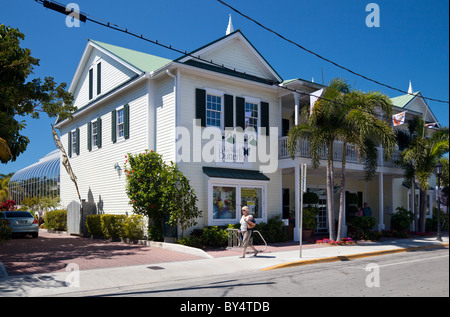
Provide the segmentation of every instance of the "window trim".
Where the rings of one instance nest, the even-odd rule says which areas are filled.
[[[244,124],[245,126],[246,119],[249,118],[256,118],[257,122],[255,132],[258,132],[261,127],[261,99],[253,97],[245,96],[243,96],[244,100]],[[257,117],[247,117],[246,112],[246,103],[258,105],[257,106],[258,110],[257,111]]]
[[[205,94],[205,126],[208,127],[212,127],[219,128],[224,131],[224,127],[225,121],[224,119],[225,113],[224,109],[225,105],[224,99],[225,97],[225,92],[223,91],[211,88],[205,88],[206,93]],[[221,104],[220,102],[221,109],[220,111],[210,110],[208,108],[208,95],[219,97],[221,98]],[[209,126],[207,122],[208,120],[208,111],[211,111],[220,113],[220,126],[210,125]]]
[[[223,225],[234,224],[240,221],[242,215],[241,208],[241,188],[261,188],[262,192],[261,205],[262,203],[261,210],[262,217],[254,219],[258,222],[267,222],[267,193],[268,181],[252,180],[235,179],[223,178],[209,178],[208,183],[207,195],[208,195],[207,201],[208,221],[208,226]],[[213,219],[213,186],[217,186],[236,187],[236,218],[232,219]]]
[[[123,105],[115,109],[116,113],[116,123],[115,121],[116,129],[116,142],[118,142],[124,140],[125,140],[125,109],[124,105]],[[122,123],[123,129],[123,134],[124,135],[120,136],[119,127],[119,111],[123,111],[122,119],[123,119]]]

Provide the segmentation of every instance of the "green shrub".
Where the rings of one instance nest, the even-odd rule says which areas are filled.
[[[355,240],[359,240],[363,239],[368,240],[377,240],[382,236],[379,236],[371,230],[376,224],[376,220],[374,217],[366,216],[355,216],[357,217],[352,217],[349,221],[348,235]]]
[[[49,211],[45,213],[45,228],[49,229],[53,229],[59,231],[66,231],[67,229],[67,210],[52,210],[54,211]]]
[[[144,217],[141,215],[132,215],[128,217],[127,217],[123,223],[123,233],[124,237],[129,239],[132,240],[136,240],[143,239],[144,235],[144,228],[145,226],[144,221]]]
[[[255,226],[255,230],[259,231],[267,243],[271,243],[284,242],[288,240],[287,235],[283,227],[283,223],[279,217],[275,216],[270,218],[267,223],[260,223]],[[262,242],[258,234],[254,234],[253,236],[255,245],[256,244],[264,243]]]
[[[102,221],[101,219],[102,215],[88,215],[86,218],[86,224],[88,232],[95,237],[102,237],[103,235],[102,225]]]
[[[0,244],[5,241],[10,239],[11,235],[11,230],[9,224],[4,220],[0,220]]]
[[[391,220],[391,228],[392,230],[409,232],[413,219],[414,221],[414,216],[412,212],[409,211],[402,207],[398,207],[397,212],[392,215]]]
[[[101,216],[102,226],[102,231],[105,238],[120,238],[124,237],[123,228],[123,223],[125,220],[127,216],[125,215],[119,215],[105,214]]]
[[[144,238],[144,223],[143,216],[139,215],[132,215],[129,217],[122,215],[103,214],[101,215],[89,215],[86,219],[86,224],[88,231],[88,233],[96,237],[101,237],[117,239],[118,238],[127,238],[131,240],[138,240]]]

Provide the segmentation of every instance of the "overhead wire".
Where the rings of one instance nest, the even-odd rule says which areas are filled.
[[[393,87],[393,86],[386,84],[361,74],[337,63],[330,59],[326,58],[319,54],[301,45],[294,41],[289,39],[281,34],[268,27],[264,25],[260,22],[238,10],[232,6],[225,2],[221,0],[216,0],[220,3],[229,8],[238,14],[247,19],[253,22],[262,28],[274,34],[282,39],[287,42],[292,44],[305,51],[327,62],[352,74],[374,83],[385,87],[405,94],[413,95],[407,91]],[[429,97],[421,96],[424,99],[449,104],[449,101]]]
[[[203,59],[200,55],[195,55],[184,50],[178,49],[171,45],[165,44],[157,40],[146,38],[143,34],[131,32],[128,28],[124,28],[118,25],[80,11],[77,13],[82,15],[84,20],[90,21],[96,24],[121,32],[162,47],[181,54],[194,58],[198,60],[243,76],[249,78],[258,79],[265,82],[266,84],[275,86],[285,90],[305,96],[314,96],[310,93],[285,86],[281,83],[271,80],[259,77],[243,72],[239,71],[234,68],[227,67],[223,64],[216,63],[212,60]],[[42,4],[46,3],[55,4],[64,8],[65,6],[57,1],[35,0],[37,2]],[[317,98],[319,99],[343,106],[347,106],[335,100],[328,99],[321,96]],[[54,10],[67,15],[71,13],[70,11],[65,12],[60,8],[58,9],[50,8]],[[314,83],[322,88],[327,88],[327,86]],[[381,119],[383,116],[378,115]],[[365,111],[369,113],[371,112]]]

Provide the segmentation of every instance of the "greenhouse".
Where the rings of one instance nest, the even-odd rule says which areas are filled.
[[[42,158],[37,162],[15,173],[10,179],[8,187],[11,199],[15,200],[16,204],[19,206],[24,198],[39,197],[50,197],[54,198],[60,195],[60,155],[59,150],[55,150]]]

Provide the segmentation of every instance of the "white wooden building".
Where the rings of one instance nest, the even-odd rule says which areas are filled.
[[[125,177],[123,170],[126,154],[154,150],[161,154],[166,161],[177,162],[181,170],[190,180],[199,200],[199,209],[203,210],[203,216],[199,221],[200,226],[221,225],[239,222],[241,205],[249,205],[258,222],[264,222],[275,215],[286,219],[292,209],[297,216],[299,211],[299,164],[308,163],[307,187],[321,196],[321,211],[318,230],[326,231],[328,226],[324,201],[325,179],[325,162],[316,170],[312,169],[306,143],[294,160],[288,157],[286,149],[286,133],[293,122],[291,118],[303,102],[309,102],[309,94],[323,87],[319,84],[300,79],[284,81],[240,30],[228,29],[226,35],[174,61],[125,48],[92,40],[88,42],[69,89],[74,94],[77,110],[71,120],[57,121],[56,126],[60,132],[62,142],[70,156],[70,162],[76,176],[82,198],[96,204],[99,211],[107,213],[131,213],[132,209],[125,191]],[[391,213],[399,206],[407,206],[408,189],[403,186],[403,171],[391,163],[381,160],[374,180],[365,183],[363,166],[347,147],[347,191],[356,193],[371,206],[380,228],[389,227]],[[427,113],[427,121],[437,121],[419,94],[411,98],[392,99],[397,102],[396,113],[410,108],[409,114]],[[61,177],[61,201],[64,206],[78,198],[73,184],[62,166]],[[335,156],[338,161],[343,149],[336,146]],[[434,191],[430,191],[430,205],[434,200]],[[288,89],[298,90],[307,94],[300,94]],[[334,175],[339,175],[339,162]]]

